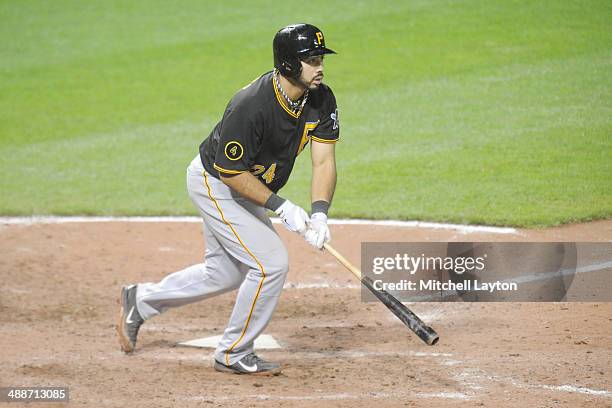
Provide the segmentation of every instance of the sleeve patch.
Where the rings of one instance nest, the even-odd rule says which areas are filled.
[[[335,130],[339,128],[339,115],[338,110],[336,107],[335,111],[330,114],[330,116],[333,121],[333,125],[332,129]]]
[[[236,141],[229,141],[225,146],[224,151],[225,155],[229,160],[234,161],[241,159],[244,153],[244,150],[241,144]]]

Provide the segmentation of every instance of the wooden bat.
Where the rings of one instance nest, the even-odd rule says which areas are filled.
[[[384,305],[424,342],[429,345],[434,345],[438,342],[439,338],[438,334],[430,327],[425,324],[420,318],[407,307],[386,291],[382,290],[376,290],[373,286],[373,281],[367,276],[363,277],[361,271],[352,264],[328,243],[324,243],[324,248],[330,253],[344,266],[357,277],[361,283],[375,295]]]

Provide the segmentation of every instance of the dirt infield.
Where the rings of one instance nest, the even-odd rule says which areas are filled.
[[[136,353],[127,357],[120,351],[114,330],[121,284],[158,280],[167,274],[201,260],[204,251],[200,225],[192,223],[113,223],[0,225],[0,386],[69,386],[70,406],[157,407],[236,406],[282,406],[286,407],[331,406],[351,407],[392,406],[446,407],[456,406],[517,407],[612,407],[612,303],[416,303],[410,307],[437,330],[442,340],[434,347],[426,346],[381,305],[361,302],[357,281],[328,254],[311,249],[298,237],[278,228],[289,249],[292,268],[278,308],[266,332],[276,337],[283,349],[258,353],[284,365],[282,376],[256,378],[216,373],[212,368],[212,350],[176,346],[181,341],[220,334],[229,318],[235,293],[173,310],[144,324]],[[462,233],[458,230],[340,225],[332,226],[335,247],[358,265],[361,241],[612,241],[612,220],[539,231],[520,231],[516,234]]]

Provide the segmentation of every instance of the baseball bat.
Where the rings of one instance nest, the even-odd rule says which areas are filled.
[[[436,344],[439,339],[438,334],[430,327],[425,324],[418,316],[402,303],[389,293],[383,290],[375,290],[372,279],[367,276],[362,276],[361,271],[352,264],[328,243],[324,243],[324,248],[330,253],[344,266],[357,277],[362,284],[371,292],[397,317],[422,340],[427,344],[431,346]]]

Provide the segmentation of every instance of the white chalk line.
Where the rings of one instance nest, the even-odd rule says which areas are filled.
[[[425,398],[436,398],[466,400],[470,399],[471,396],[458,392],[368,392],[364,393],[340,393],[312,395],[280,395],[258,394],[253,394],[238,396],[196,396],[184,397],[183,400],[191,401],[214,402],[223,402],[245,400],[280,401],[327,401],[350,400],[379,399],[397,399],[410,397]]]
[[[567,384],[561,385],[533,384],[518,382],[515,378],[488,374],[481,370],[466,370],[454,377],[457,381],[473,389],[482,388],[480,384],[472,381],[476,379],[485,379],[490,381],[502,383],[511,385],[517,388],[526,389],[543,389],[553,391],[583,394],[608,398],[612,398],[612,392],[608,390],[597,390],[586,387]],[[466,380],[467,377],[470,381]]]
[[[505,383],[509,383],[514,386],[518,388],[544,389],[554,391],[583,394],[603,397],[608,398],[612,398],[612,392],[605,390],[596,390],[585,387],[566,384],[564,385],[557,385],[535,384],[527,384],[519,383],[512,379],[506,379]]]
[[[129,217],[115,217],[93,216],[89,217],[77,216],[33,216],[31,217],[0,217],[0,224],[17,225],[49,224],[82,223],[123,222],[148,223],[148,222],[159,223],[167,222],[180,223],[202,223],[202,218],[194,216],[166,216],[160,217],[156,216],[146,217],[139,216]],[[519,234],[515,228],[472,225],[451,224],[430,222],[414,221],[386,220],[348,219],[330,219],[328,223],[334,225],[350,225],[381,226],[415,228],[434,229],[455,230],[465,234],[478,232],[483,233],[506,234]],[[272,218],[272,222],[276,224],[281,224],[279,218]]]
[[[304,352],[289,350],[284,348],[276,350],[266,350],[266,354],[270,354],[287,353],[281,358],[284,360],[309,360],[332,359],[364,359],[387,358],[443,358],[452,357],[453,355],[449,353],[421,352],[410,351],[404,352],[364,351],[351,350],[347,351],[320,351]],[[135,355],[141,358],[157,360],[170,360],[202,362],[212,365],[212,360],[214,357],[214,353],[200,353],[196,355],[192,355],[142,352]]]
[[[296,351],[290,353],[290,358],[297,359],[304,359],[308,360],[336,358],[347,359],[372,358],[386,358],[409,357],[429,358],[452,357],[452,354],[448,353],[422,352],[409,351],[405,352],[364,351],[332,351],[310,352],[294,352]],[[281,353],[283,350],[279,350]]]
[[[204,330],[203,326],[188,325],[182,326],[178,325],[162,324],[152,324],[151,322],[146,322],[148,323],[141,326],[141,331],[159,332],[178,333],[193,332],[197,332],[201,335]]]
[[[0,292],[3,292],[15,294],[28,294],[32,292],[32,291],[27,289],[23,289],[12,287],[0,287]]]
[[[565,277],[578,274],[598,272],[612,268],[612,261],[609,261],[600,263],[583,266],[575,269],[564,269],[553,272],[546,272],[526,275],[499,281],[502,283],[512,283],[523,284],[552,279],[553,278]],[[426,295],[409,297],[411,302],[422,302],[433,301],[456,296],[458,292],[451,290],[441,291],[439,295]],[[396,293],[392,291],[389,293],[393,294]]]
[[[575,274],[595,272],[612,268],[612,261],[608,261],[600,263],[583,266],[575,269],[564,269],[557,271],[532,274],[509,279],[502,281],[503,282],[528,283],[541,280],[545,280],[557,277],[563,277],[570,276]]]
[[[612,398],[612,392],[605,390],[596,390],[585,387],[568,385],[564,385],[558,386],[542,385],[538,385],[535,387],[542,388],[557,391],[586,394],[589,395],[604,396],[602,397]]]
[[[290,282],[286,282],[283,287],[285,289],[295,289],[299,290],[308,289],[360,289],[362,285],[350,283],[342,284],[341,283],[325,282],[322,283],[320,282],[300,283]]]
[[[583,266],[575,269],[564,269],[559,271],[531,274],[500,281],[503,283],[512,283],[523,284],[552,279],[556,277],[564,277],[576,274],[591,273],[606,270],[612,268],[612,261],[605,262]],[[283,289],[292,290],[319,289],[349,289],[354,290],[362,288],[360,284],[352,283],[316,282],[286,282]],[[414,303],[418,302],[437,301],[441,299],[456,296],[457,291],[443,291],[438,295],[431,295],[411,296],[409,301]],[[390,291],[391,295],[396,292]]]

